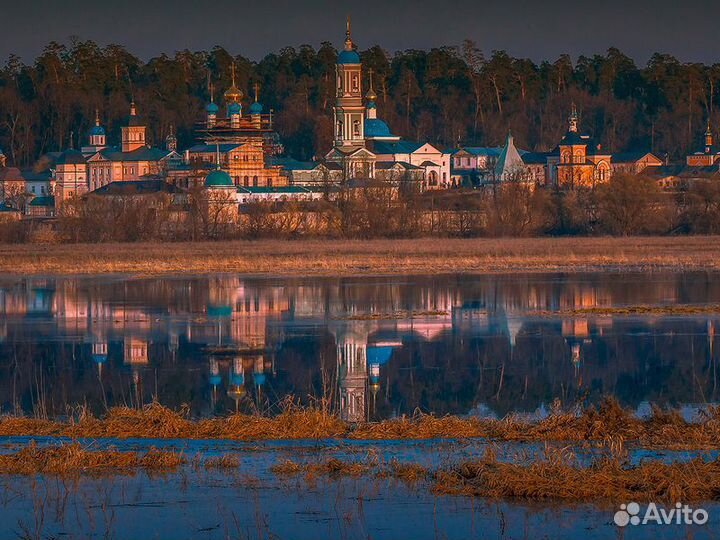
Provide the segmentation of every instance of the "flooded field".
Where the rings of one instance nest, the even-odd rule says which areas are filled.
[[[241,464],[236,468],[216,469],[187,465],[168,474],[141,473],[95,478],[87,476],[72,478],[0,476],[2,488],[0,538],[101,538],[314,539],[318,538],[377,539],[415,538],[419,539],[514,538],[520,539],[629,538],[648,539],[713,538],[710,527],[644,525],[619,531],[612,521],[616,508],[610,503],[594,504],[491,500],[433,495],[425,482],[412,483],[372,477],[314,477],[277,475],[271,467],[288,459],[311,462],[330,457],[347,460],[364,460],[370,452],[381,459],[426,464],[440,464],[480,455],[487,445],[483,442],[465,443],[436,442],[371,444],[334,442],[242,444],[226,442],[152,441],[80,442],[98,449],[110,444],[122,450],[144,451],[151,445],[184,452],[188,456],[237,455]],[[665,460],[688,460],[691,453],[652,454],[634,454],[634,462],[653,457]],[[6,441],[0,452],[5,452],[28,441],[18,438]],[[703,504],[711,516],[720,510],[720,504]],[[527,451],[543,451],[538,447],[529,447]],[[52,442],[39,439],[40,445]]]
[[[513,412],[528,420],[547,418],[549,411],[596,404],[609,395],[640,417],[648,417],[652,404],[679,409],[685,419],[694,421],[719,400],[715,327],[720,321],[720,273],[602,274],[274,279],[231,276],[142,278],[106,277],[0,278],[0,405],[2,413],[60,420],[75,417],[82,408],[100,416],[116,405],[136,407],[156,401],[193,419],[222,417],[235,412],[274,415],[289,398],[304,406],[321,403],[345,422],[379,421],[420,413],[499,419]],[[482,456],[490,445],[506,459],[544,453],[546,443],[435,440],[393,441],[334,440],[251,442],[145,438],[80,440],[82,448],[143,452],[154,446],[182,453],[188,460],[179,468],[162,472],[135,471],[124,474],[59,476],[0,474],[0,538],[434,538],[712,538],[719,504],[703,503],[711,517],[708,525],[617,527],[612,518],[620,502],[568,503],[448,496],[435,493],[427,480],[412,483],[370,475],[339,477],[276,474],[272,468],[288,458],[302,464],[323,459],[395,461],[439,468]],[[717,451],[678,452],[633,448],[626,456],[632,465],[651,459],[667,462],[717,458]],[[238,466],[223,468],[201,467],[195,459],[233,454]],[[1,437],[0,454],[15,452],[30,443],[29,437]],[[592,451],[579,444],[572,449],[582,462]],[[34,437],[39,446],[71,441]]]

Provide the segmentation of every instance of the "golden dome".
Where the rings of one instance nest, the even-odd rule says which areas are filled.
[[[242,91],[240,90],[233,84],[224,94],[224,98],[226,103],[240,103],[244,95]]]
[[[227,104],[234,103],[240,103],[240,102],[244,96],[243,92],[237,88],[235,78],[235,66],[233,63],[232,68],[232,83],[230,87],[224,94],[224,98]]]
[[[370,87],[370,88],[366,94],[365,97],[367,100],[374,101],[377,99],[377,95],[374,91],[372,87]]]

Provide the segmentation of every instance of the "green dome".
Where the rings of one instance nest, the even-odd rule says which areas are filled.
[[[234,187],[234,184],[230,176],[225,172],[221,170],[217,169],[209,173],[206,177],[204,183],[205,187]]]

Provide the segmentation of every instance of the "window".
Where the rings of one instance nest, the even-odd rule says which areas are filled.
[[[258,178],[257,176],[253,176],[253,187],[258,187]]]
[[[360,136],[360,124],[359,120],[355,120],[353,123],[353,132],[354,136]]]
[[[272,187],[272,178],[268,177],[267,180],[267,187]]]
[[[249,178],[248,176],[244,176],[244,185],[245,187],[249,187]]]

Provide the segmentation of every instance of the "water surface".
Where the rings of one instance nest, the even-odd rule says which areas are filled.
[[[304,403],[323,398],[347,420],[387,418],[420,410],[440,414],[475,414],[500,417],[512,411],[540,415],[554,406],[596,402],[607,394],[644,415],[650,403],[685,408],[690,416],[697,406],[718,401],[717,354],[715,350],[715,330],[720,314],[679,316],[664,314],[630,316],[613,314],[569,315],[572,310],[643,305],[720,304],[720,275],[711,273],[593,273],[562,274],[275,279],[232,276],[140,278],[108,277],[0,278],[0,406],[3,411],[58,416],[68,413],[68,405],[85,404],[98,414],[113,405],[139,405],[155,399],[175,409],[187,404],[193,416],[210,416],[236,410],[274,412],[289,395]]]

